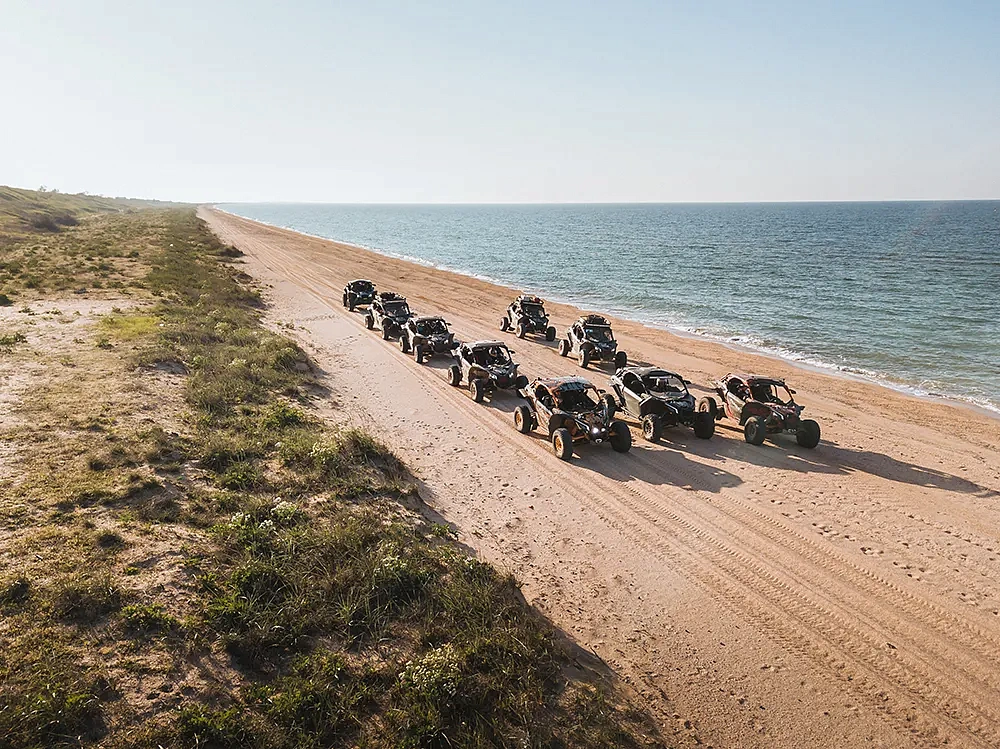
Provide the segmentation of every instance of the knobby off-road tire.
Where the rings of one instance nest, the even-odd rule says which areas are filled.
[[[567,461],[571,459],[573,452],[573,446],[572,437],[568,429],[562,428],[558,428],[552,432],[552,443],[554,452],[557,457],[562,460]]]
[[[533,421],[531,412],[528,406],[522,405],[516,408],[514,414],[514,421],[515,427],[521,434],[527,434],[531,432],[533,427]]]
[[[568,339],[561,339],[559,343],[558,349],[559,355],[564,357],[568,356],[570,349],[570,343]]]
[[[706,412],[710,414],[714,420],[720,418],[717,404],[714,398],[707,396],[699,399],[697,402],[696,408],[698,412]]]
[[[662,435],[662,422],[659,417],[653,414],[649,414],[643,418],[642,423],[643,436],[646,440],[654,443],[659,441]]]
[[[519,339],[524,339],[526,335],[527,330],[525,324],[519,322],[516,329],[516,334]]]
[[[348,307],[348,297],[345,293],[342,297],[342,301],[344,308]]]
[[[547,342],[551,342],[555,340],[556,334],[556,330],[554,326],[549,326],[546,330],[545,335],[545,339]]]
[[[764,419],[757,416],[751,416],[746,421],[744,425],[744,431],[745,441],[754,445],[761,445],[765,440],[767,431]]]
[[[470,381],[470,390],[473,400],[477,403],[481,403],[484,398],[486,389],[484,381],[480,378],[477,378]]]
[[[461,384],[462,374],[461,366],[454,364],[449,366],[447,373],[448,380],[451,385],[457,387]]]
[[[410,346],[408,338],[405,335],[401,335],[399,340],[400,342],[400,347],[401,351],[405,354],[410,354]]]
[[[499,328],[502,332],[506,332],[508,329],[508,320],[505,316],[500,320]]]
[[[424,353],[423,346],[418,344],[413,347],[413,352],[415,360],[417,364],[424,364]]]
[[[610,440],[613,450],[620,453],[624,453],[629,451],[632,445],[632,439],[630,430],[627,424],[622,421],[613,421],[610,426]]]
[[[529,383],[527,376],[522,375],[518,375],[514,382],[514,386],[515,390],[521,390],[527,387]]]
[[[614,363],[616,369],[621,369],[627,365],[627,356],[626,352],[619,351],[615,353]]]
[[[711,413],[707,411],[699,411],[694,414],[693,429],[696,437],[700,439],[709,439],[714,435],[715,427],[715,420]]]
[[[586,348],[581,348],[579,354],[579,366],[582,368],[587,368],[590,362],[590,351]]]
[[[373,330],[374,326],[374,318],[370,315],[366,315],[365,320],[365,325],[368,330]]]
[[[382,338],[387,341],[391,339],[390,331],[387,323],[383,323],[382,330]]]
[[[800,424],[796,434],[797,443],[801,446],[809,449],[813,449],[819,444],[820,438],[820,426],[815,420],[803,420]]]

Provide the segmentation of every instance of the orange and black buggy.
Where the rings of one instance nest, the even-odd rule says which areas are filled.
[[[514,414],[514,425],[521,433],[526,434],[537,428],[547,431],[556,456],[563,460],[572,458],[574,444],[609,442],[614,450],[621,453],[628,452],[632,444],[631,433],[626,422],[614,419],[615,405],[613,396],[597,389],[590,381],[580,377],[559,377],[553,378],[537,379],[519,391],[527,403],[516,408]]]
[[[732,373],[713,384],[722,403],[721,407],[712,396],[701,398],[698,403],[698,410],[709,412],[717,420],[727,416],[742,425],[746,442],[756,445],[762,444],[767,436],[783,433],[794,433],[798,444],[809,449],[815,448],[820,440],[820,426],[815,420],[800,419],[804,407],[794,401],[795,391],[788,387],[783,379]]]

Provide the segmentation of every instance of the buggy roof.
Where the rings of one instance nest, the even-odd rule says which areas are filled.
[[[610,327],[609,321],[601,315],[591,314],[582,316],[579,318],[578,322],[590,327]]]
[[[372,281],[365,279],[356,279],[349,282],[348,285],[363,284],[374,285]]]
[[[502,341],[490,340],[482,340],[484,341],[479,341],[462,344],[472,350],[495,347],[501,347],[506,350],[507,348],[506,344]]]
[[[412,320],[416,323],[428,322],[433,321],[440,321],[445,322],[443,317],[435,315],[431,315],[427,316],[418,316]]]
[[[743,380],[749,385],[764,385],[768,384],[786,388],[786,382],[782,379],[774,378],[750,374],[738,373],[732,373],[723,378],[726,380],[733,378],[738,378]]]
[[[523,293],[517,297],[516,301],[520,302],[542,304],[543,300],[539,296]]]
[[[682,380],[684,379],[677,373],[658,367],[651,366],[647,367],[626,367],[622,369],[622,373],[631,372],[641,378],[645,378],[649,376],[666,377],[675,377]]]
[[[536,385],[541,385],[553,393],[588,390],[597,388],[590,381],[581,377],[569,376],[567,377],[543,378],[536,380]]]

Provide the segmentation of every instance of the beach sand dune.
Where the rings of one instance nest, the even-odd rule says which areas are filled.
[[[660,446],[643,442],[636,428],[634,449],[623,457],[604,445],[583,447],[569,464],[556,459],[544,438],[519,435],[511,424],[516,397],[502,394],[480,406],[445,382],[443,359],[422,367],[363,326],[363,318],[340,307],[344,282],[362,276],[406,295],[419,313],[443,313],[461,339],[506,339],[529,376],[582,373],[574,360],[559,358],[554,345],[499,333],[497,323],[514,290],[204,209],[201,213],[222,239],[248,252],[246,270],[270,286],[275,318],[290,323],[326,377],[338,408],[391,446],[414,468],[425,503],[458,529],[462,540],[521,579],[528,599],[586,648],[594,651],[636,689],[678,744],[692,739],[722,747],[827,746],[998,746],[1000,737],[1000,421],[964,408],[909,397],[871,384],[795,368],[788,363],[616,320],[614,331],[632,360],[656,363],[684,373],[697,387],[733,369],[785,376],[823,429],[823,443],[811,452],[786,437],[755,447],[745,443],[740,430],[724,420],[712,441],[698,441],[690,430],[668,430]],[[571,306],[548,304],[560,332],[580,312]],[[609,369],[596,367],[587,374],[599,387],[607,387]]]

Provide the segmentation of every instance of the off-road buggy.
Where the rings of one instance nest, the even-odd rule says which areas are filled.
[[[358,306],[363,305],[370,305],[374,299],[376,294],[376,290],[375,286],[370,280],[359,279],[350,282],[345,286],[343,294],[343,306],[352,311]]]
[[[404,296],[391,292],[381,292],[376,295],[370,305],[365,318],[366,327],[370,330],[377,329],[381,330],[383,339],[388,340],[399,336],[405,324],[414,315],[410,310]]]
[[[644,438],[653,442],[659,441],[664,428],[682,425],[692,427],[697,438],[708,439],[714,434],[715,426],[714,416],[710,413],[697,411],[695,399],[687,389],[688,382],[676,373],[654,367],[633,367],[620,368],[611,378],[610,383],[616,397],[618,407],[641,423]]]
[[[713,384],[722,403],[721,409],[714,397],[704,397],[698,400],[698,410],[711,413],[716,420],[727,416],[743,426],[745,439],[749,443],[756,445],[762,444],[767,435],[785,432],[795,433],[798,445],[808,448],[815,448],[820,440],[820,427],[816,421],[800,418],[804,407],[794,402],[795,391],[789,388],[783,380],[753,375],[729,374]],[[782,400],[779,391],[787,393],[788,400]]]
[[[458,344],[454,341],[454,333],[449,330],[448,324],[442,317],[436,316],[411,317],[403,326],[399,337],[400,347],[403,353],[413,353],[415,359],[418,364],[422,364],[426,358],[442,354],[454,357],[454,350]]]
[[[486,394],[492,394],[497,390],[520,389],[529,383],[526,377],[518,374],[518,366],[511,358],[512,353],[502,341],[479,341],[460,344],[455,357],[456,362],[449,367],[447,374],[450,384],[457,387],[461,385],[463,379],[467,382],[471,395],[476,402],[482,402]]]
[[[500,322],[500,331],[514,331],[518,337],[523,339],[529,333],[544,335],[545,340],[552,342],[556,336],[556,328],[549,325],[549,316],[545,313],[543,300],[536,296],[521,294],[509,305],[504,316]]]
[[[592,314],[580,317],[567,331],[567,337],[559,341],[559,354],[564,357],[574,353],[578,358],[580,366],[586,368],[592,361],[612,361],[616,370],[626,366],[627,358],[625,351],[618,351],[618,344],[613,335],[610,324],[603,316]]]
[[[515,408],[514,423],[519,432],[526,434],[539,427],[547,431],[556,456],[567,461],[573,456],[573,444],[610,442],[615,451],[623,453],[628,451],[632,446],[631,432],[624,421],[614,419],[615,410],[613,396],[601,392],[588,380],[578,377],[560,377],[547,379],[536,379],[529,386],[519,389],[519,393],[528,402]]]

